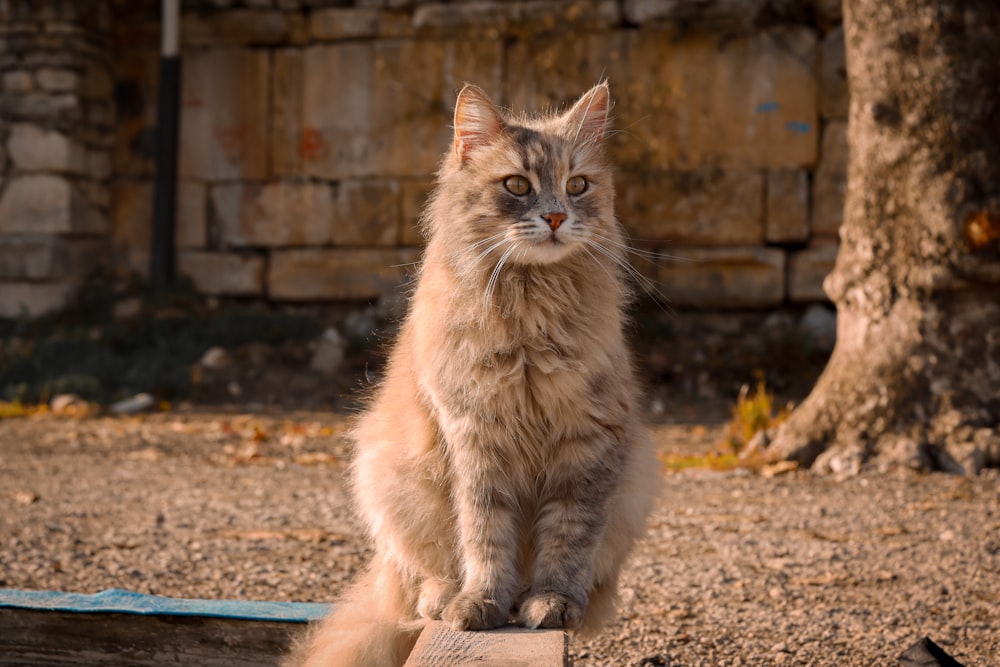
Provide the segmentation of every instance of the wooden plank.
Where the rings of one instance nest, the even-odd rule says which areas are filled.
[[[528,630],[520,627],[508,626],[494,630],[457,632],[438,620],[428,624],[421,634],[404,667],[568,667],[570,663],[568,655],[568,636],[563,630]]]
[[[92,596],[43,591],[15,591],[0,589],[0,665],[36,666],[133,665],[137,666],[188,665],[199,667],[273,667],[289,648],[292,634],[306,622],[323,616],[329,609],[329,605],[220,600],[191,600],[148,596],[122,591],[109,591]]]

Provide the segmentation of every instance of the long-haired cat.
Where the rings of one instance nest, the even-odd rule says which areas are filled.
[[[426,619],[441,619],[457,630],[491,629],[514,620],[524,626],[594,631],[615,611],[618,571],[644,525],[659,478],[650,443],[640,420],[636,382],[623,335],[623,308],[629,296],[624,277],[626,243],[614,213],[613,181],[603,148],[611,103],[606,82],[585,93],[567,112],[536,117],[513,116],[500,111],[481,89],[468,84],[458,96],[454,118],[454,145],[445,158],[423,220],[428,243],[410,309],[390,357],[385,381],[350,435],[356,448],[351,472],[356,508],[375,545],[370,569],[300,647],[292,663],[316,667],[389,667],[403,663]]]

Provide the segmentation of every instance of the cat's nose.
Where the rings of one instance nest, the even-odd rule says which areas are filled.
[[[567,217],[566,213],[560,212],[551,212],[542,215],[541,217],[545,220],[553,231],[557,230],[566,219]]]

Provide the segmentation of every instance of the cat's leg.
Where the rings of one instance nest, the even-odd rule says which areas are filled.
[[[451,579],[447,579],[434,576],[429,576],[420,583],[417,607],[417,612],[421,617],[434,620],[438,620],[447,604],[455,597],[459,590],[458,581]]]
[[[535,547],[530,594],[521,606],[518,622],[530,628],[577,628],[582,624],[594,578],[598,551],[607,521],[607,505],[621,475],[622,459],[622,442],[611,434],[603,432],[590,437],[561,442],[554,458],[547,466],[544,490],[534,526]]]
[[[454,477],[453,481],[463,565],[462,589],[445,608],[441,618],[457,630],[474,630],[498,627],[506,623],[518,589],[517,562],[519,539],[519,516],[513,483],[503,465],[504,457],[473,434],[468,434],[458,446],[450,446]]]

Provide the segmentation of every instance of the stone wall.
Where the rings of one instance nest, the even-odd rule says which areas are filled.
[[[61,308],[106,255],[112,199],[109,184],[115,113],[108,32],[109,16],[105,3],[98,0],[51,1],[5,0],[0,3],[0,317],[34,315]]]
[[[461,84],[475,81],[505,106],[532,108],[563,105],[602,78],[609,78],[616,103],[610,148],[618,168],[619,215],[640,249],[655,253],[655,262],[636,257],[636,265],[676,307],[764,307],[824,300],[821,284],[835,257],[844,187],[847,97],[839,3],[834,0],[722,0],[693,3],[652,0],[422,2],[418,0],[201,0],[186,2],[182,25],[183,75],[178,235],[180,268],[203,293],[283,302],[370,299],[398,286],[419,254],[418,215],[441,153],[449,144],[451,109]],[[110,202],[111,234],[118,264],[142,274],[147,270],[151,213],[159,2],[108,0],[112,9],[112,49],[117,105]],[[69,239],[72,233],[106,230],[107,190],[96,203],[83,186],[103,183],[109,169],[65,167],[59,175],[95,212],[43,238]],[[4,197],[26,168],[12,161],[8,137]],[[0,130],[7,136],[28,131],[7,120]],[[36,71],[32,86],[43,86]]]

